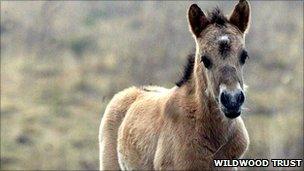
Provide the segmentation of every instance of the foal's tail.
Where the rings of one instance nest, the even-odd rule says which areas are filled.
[[[118,129],[127,111],[131,105],[136,99],[142,90],[135,87],[131,87],[116,94],[112,99],[106,108],[105,112],[102,119],[99,130],[99,147],[100,153],[99,151],[100,163],[100,170],[120,170],[118,161],[117,152],[117,143]]]

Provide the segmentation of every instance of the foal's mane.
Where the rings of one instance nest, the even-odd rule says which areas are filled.
[[[190,54],[189,54],[187,58],[187,62],[185,66],[184,67],[183,75],[181,79],[177,82],[176,81],[176,86],[180,87],[186,83],[191,77],[193,73],[194,66],[195,60],[195,55],[196,54],[192,53]]]

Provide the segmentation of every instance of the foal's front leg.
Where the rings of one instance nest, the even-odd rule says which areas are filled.
[[[224,145],[215,153],[214,158],[215,159],[237,159],[243,156],[243,155],[247,149],[249,142],[248,138],[244,137],[244,135],[240,133],[238,133],[233,137]]]
[[[227,143],[222,146],[214,155],[213,159],[226,159],[230,160],[233,159],[237,159],[241,158],[246,151],[249,145],[249,139],[247,131],[243,123],[243,121],[242,120],[240,124],[236,129],[234,133],[233,133],[231,138],[229,139]],[[216,168],[219,169],[221,168]]]

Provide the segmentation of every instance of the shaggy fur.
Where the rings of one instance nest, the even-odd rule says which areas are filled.
[[[211,24],[215,23],[221,26],[225,26],[225,24],[229,22],[228,20],[219,8],[220,7],[218,7],[214,8],[211,12],[208,13],[208,20],[209,20]]]
[[[230,45],[229,41],[220,41],[219,44],[219,51],[220,53],[223,57],[224,58],[227,56],[230,50]]]
[[[213,159],[233,159],[242,157],[248,146],[249,142],[248,133],[240,116],[235,119],[228,119],[220,109],[219,103],[215,100],[219,94],[218,90],[221,83],[224,83],[230,89],[235,89],[237,81],[243,87],[242,69],[243,65],[239,64],[239,55],[244,46],[244,34],[238,29],[237,25],[232,25],[228,23],[224,29],[217,26],[218,24],[210,24],[210,22],[197,5],[192,5],[189,10],[188,15],[188,19],[191,32],[193,33],[196,44],[196,51],[195,58],[188,59],[188,64],[183,78],[178,85],[170,89],[154,86],[149,86],[140,88],[132,87],[124,90],[116,94],[108,105],[103,116],[100,127],[99,139],[100,151],[100,170],[191,170],[214,169],[213,163]],[[223,34],[227,35],[232,43],[229,58],[224,60],[219,51],[218,44],[215,40]],[[201,62],[201,56],[208,55],[214,64],[211,68],[206,69]],[[245,2],[248,5],[247,1],[241,1],[238,5]],[[199,21],[197,14],[202,17]],[[197,28],[202,29],[199,33]],[[207,20],[209,25],[205,25]]]
[[[176,83],[177,86],[180,87],[184,84],[190,79],[193,74],[193,72],[195,61],[195,54],[190,54],[189,56],[188,54],[187,62],[185,66],[184,67],[183,75],[181,79],[177,82]]]

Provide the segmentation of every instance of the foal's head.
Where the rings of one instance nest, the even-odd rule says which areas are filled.
[[[250,11],[250,7],[247,1],[241,0],[235,7],[229,18],[225,17],[218,8],[216,8],[206,16],[202,10],[195,4],[191,5],[188,13],[188,17],[190,28],[194,36],[196,43],[196,53],[195,70],[198,71],[196,77],[207,80],[207,92],[211,94],[214,98],[218,100],[220,108],[225,115],[229,118],[235,118],[239,116],[241,112],[241,107],[244,102],[245,98],[243,90],[244,85],[243,82],[243,68],[248,57],[248,55],[245,49],[245,33],[249,25]]]

